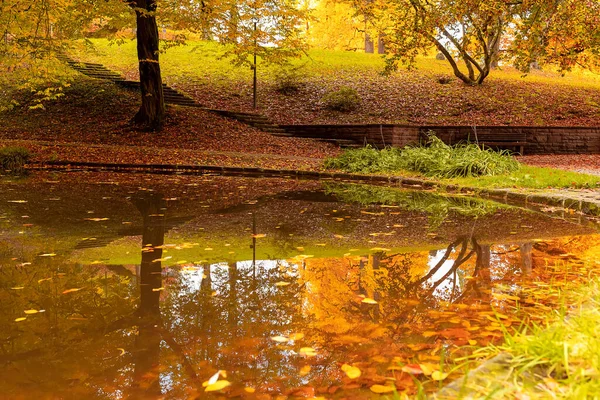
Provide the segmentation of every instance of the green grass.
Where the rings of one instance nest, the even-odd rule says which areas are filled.
[[[465,186],[471,186],[485,188],[511,188],[509,187],[542,189],[549,188],[595,188],[600,186],[600,177],[576,172],[560,170],[544,167],[538,167],[523,165],[519,170],[508,174],[493,176],[483,176],[475,178],[458,178],[445,180],[445,183],[450,183]]]
[[[475,352],[475,356],[488,358],[505,352],[512,356],[511,366],[513,370],[511,379],[499,381],[492,375],[485,376],[486,388],[467,382],[472,398],[522,398],[595,399],[600,398],[600,316],[600,282],[594,281],[591,286],[580,289],[562,297],[569,297],[569,304],[577,304],[570,307],[571,312],[565,312],[566,308],[548,314],[542,322],[523,329],[516,333],[506,333],[504,345],[496,346],[491,345]],[[492,388],[495,388],[497,395],[491,395]]]

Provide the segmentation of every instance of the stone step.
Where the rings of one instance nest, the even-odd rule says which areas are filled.
[[[261,130],[268,133],[277,133],[286,134],[286,136],[293,136],[293,135],[286,132],[285,129],[277,128],[267,128]]]
[[[362,147],[360,144],[352,140],[348,139],[342,139],[320,138],[315,138],[316,140],[337,145],[341,147]]]
[[[251,123],[250,125],[260,129],[279,129],[279,126],[271,123],[267,124],[260,123],[262,124]]]
[[[289,133],[283,132],[270,132],[269,130],[268,134],[269,132],[272,136],[281,137],[294,137],[294,135]]]

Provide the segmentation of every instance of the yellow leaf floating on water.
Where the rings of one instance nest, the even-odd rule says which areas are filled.
[[[164,287],[160,287],[158,288],[153,288],[152,291],[155,292],[162,291],[166,289]]]
[[[280,281],[282,282],[279,282],[275,283],[275,286],[280,287],[286,286],[290,285],[290,282]]]
[[[125,349],[121,348],[117,348],[117,350],[121,351],[120,352],[119,356],[123,356],[125,353],[126,352]]]
[[[419,364],[419,365],[422,371],[426,376],[430,376],[435,370],[436,366],[437,368],[438,366],[433,364],[427,363],[426,363]]]
[[[105,221],[109,220],[109,218],[87,218],[84,220],[96,222]]]
[[[404,372],[409,373],[415,375],[419,375],[424,373],[421,366],[418,364],[408,364],[403,366],[401,369]]]
[[[18,322],[19,322],[23,321],[27,319],[26,317],[21,317],[17,318],[13,321]]]
[[[267,236],[266,234],[255,234],[251,236],[254,238],[263,238]]]
[[[244,390],[245,392],[249,393],[253,393],[257,390],[253,387],[245,387]]]
[[[348,377],[348,378],[352,379],[356,379],[361,376],[361,372],[359,368],[347,364],[343,364],[341,367],[342,371],[344,371]]]
[[[29,310],[25,310],[24,313],[29,315],[38,313],[39,311],[40,310],[31,309]]]
[[[203,382],[202,385],[203,387],[207,387],[216,383],[220,377],[226,378],[228,376],[227,375],[226,371],[222,370],[218,370],[214,375],[210,377],[208,381]]]
[[[478,345],[476,344],[479,343],[475,340],[468,340],[469,344],[472,346]]]
[[[41,257],[53,257],[57,255],[54,253],[45,253],[38,256]]]
[[[282,336],[274,336],[270,338],[272,340],[279,343],[284,343],[289,341],[289,338]]]
[[[23,287],[12,287],[11,290],[22,290],[25,288]]]
[[[289,337],[290,341],[291,340],[297,341],[302,339],[306,336],[302,333],[292,333]]]
[[[301,377],[305,376],[309,374],[311,370],[311,366],[309,365],[304,365],[300,370],[299,374]]]
[[[445,379],[449,374],[447,373],[443,373],[439,371],[434,371],[431,376],[431,378],[435,381],[441,381]]]
[[[71,288],[73,289],[68,289],[62,292],[62,294],[66,294],[79,291],[83,289],[81,288]]]
[[[382,385],[374,384],[376,385],[371,386],[370,389],[373,392],[378,394],[389,393],[395,391],[396,388],[394,386]]]
[[[310,347],[304,347],[299,350],[299,354],[308,357],[313,357],[317,355],[317,354],[316,350]]]
[[[431,337],[439,334],[437,333],[439,332],[431,331],[426,331],[422,333],[422,336],[428,338],[426,337]]]
[[[370,298],[365,298],[360,302],[368,304],[377,304],[379,303],[375,300]]]
[[[205,392],[219,391],[229,386],[232,386],[230,382],[226,380],[221,380],[214,383],[210,384],[205,388]]]

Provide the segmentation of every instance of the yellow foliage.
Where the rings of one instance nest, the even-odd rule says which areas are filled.
[[[313,47],[331,50],[354,50],[358,49],[362,50],[364,46],[364,23],[360,17],[355,16],[355,11],[350,4],[336,2],[329,0],[319,0],[311,13],[315,21],[309,23],[308,28],[306,33],[309,44]]]

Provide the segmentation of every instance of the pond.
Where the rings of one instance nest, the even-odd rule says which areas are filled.
[[[469,349],[501,338],[505,329],[536,318],[536,313],[556,307],[556,291],[538,290],[588,278],[589,271],[582,260],[600,249],[600,239],[594,225],[579,223],[578,216],[516,207],[469,197],[441,196],[432,192],[326,182],[206,176],[198,177],[80,173],[37,173],[21,180],[2,180],[0,186],[0,389],[3,399],[173,399],[238,397],[263,399],[292,397],[361,398],[378,397],[369,389],[375,385],[411,394],[416,391],[415,379],[401,368],[415,363],[435,370]]]

